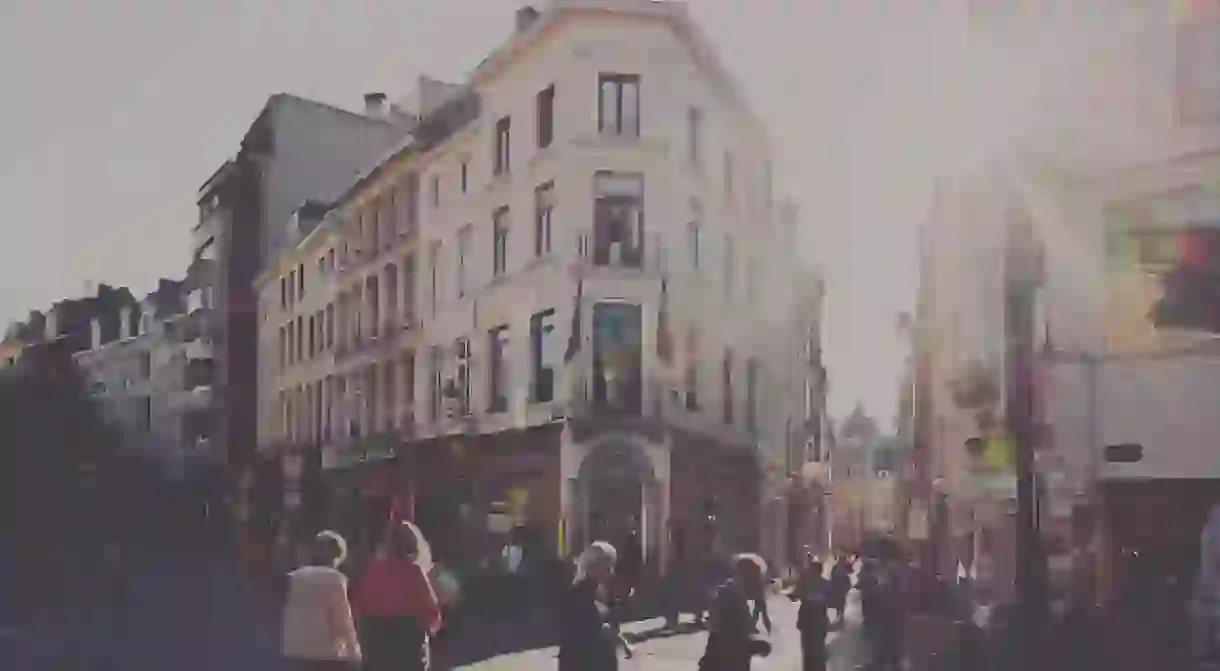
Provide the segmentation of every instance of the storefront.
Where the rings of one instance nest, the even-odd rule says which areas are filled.
[[[675,430],[672,434],[671,474],[672,480],[670,496],[672,526],[680,529],[688,557],[709,551],[731,552],[759,550],[760,542],[762,468],[752,447],[722,442],[693,433]]]

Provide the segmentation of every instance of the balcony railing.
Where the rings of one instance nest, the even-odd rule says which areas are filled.
[[[582,267],[587,270],[600,269],[610,269],[658,276],[667,271],[667,264],[664,251],[659,242],[659,235],[647,236],[643,242],[635,245],[625,245],[619,242],[607,244],[602,241],[597,240],[592,230],[586,228],[577,235],[577,256]]]

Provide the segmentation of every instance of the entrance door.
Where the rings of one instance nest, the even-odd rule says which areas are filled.
[[[584,529],[579,538],[584,545],[600,539],[620,547],[633,531],[637,534],[646,554],[652,554],[652,549],[656,547],[660,508],[657,495],[659,489],[650,463],[639,445],[624,439],[603,443],[595,447],[581,466],[576,486],[582,491]]]

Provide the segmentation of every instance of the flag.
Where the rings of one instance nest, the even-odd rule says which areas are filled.
[[[669,310],[668,283],[667,279],[661,279],[660,297],[657,321],[656,350],[658,359],[667,364],[671,363],[673,354],[673,345],[669,322]]]
[[[582,338],[582,315],[583,287],[583,279],[577,281],[578,282],[573,304],[572,319],[568,342],[564,357],[565,363],[570,362],[577,354],[580,350]]]

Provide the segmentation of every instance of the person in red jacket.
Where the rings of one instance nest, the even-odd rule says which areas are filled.
[[[426,541],[415,525],[405,521],[393,521],[390,525],[374,556],[369,562],[357,583],[352,604],[360,619],[364,658],[368,671],[379,671],[383,669],[425,671],[429,665],[429,640],[441,627],[441,610],[429,576],[431,568],[431,551]]]

